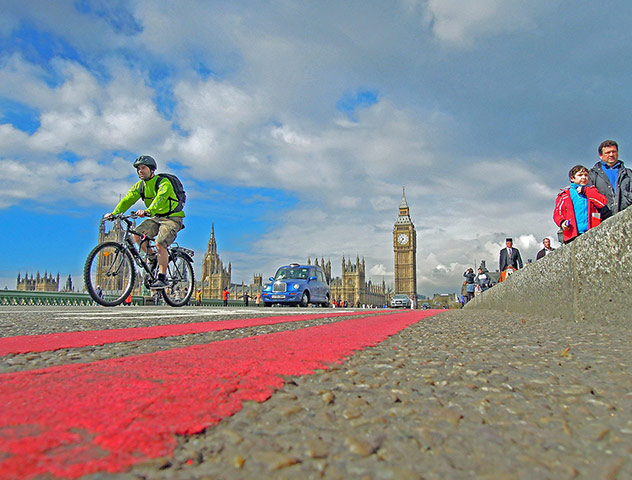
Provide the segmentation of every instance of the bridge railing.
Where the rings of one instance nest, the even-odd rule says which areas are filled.
[[[0,290],[0,306],[98,306],[87,293],[67,292],[45,292],[13,290]],[[132,305],[154,305],[154,296],[132,296]],[[224,302],[220,299],[201,299],[201,306],[222,306]],[[229,300],[229,306],[244,306],[244,302],[237,300]],[[190,303],[193,307],[195,304],[195,299],[193,298]]]
[[[64,292],[44,292],[30,291],[8,290],[0,290],[0,305],[4,306],[9,305],[21,305],[25,306],[42,305],[75,306],[97,305],[87,293]]]

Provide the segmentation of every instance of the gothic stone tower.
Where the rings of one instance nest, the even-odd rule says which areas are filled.
[[[395,294],[405,294],[414,299],[417,291],[416,270],[416,231],[409,214],[409,207],[406,200],[405,194],[405,190],[403,187],[403,194],[401,202],[399,206],[399,214],[394,226],[393,233],[395,283]]]
[[[207,250],[203,260],[202,274],[203,284],[203,294],[204,298],[210,298],[217,299],[221,298],[222,290],[226,287],[230,287],[231,281],[231,272],[232,268],[230,262],[227,269],[226,269],[217,252],[217,245],[214,233],[214,224],[212,224],[211,236],[208,243]]]

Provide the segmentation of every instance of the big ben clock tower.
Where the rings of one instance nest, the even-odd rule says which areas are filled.
[[[409,214],[409,207],[406,200],[405,191],[403,187],[403,194],[401,202],[399,206],[399,214],[394,226],[393,233],[395,285],[395,294],[407,294],[413,300],[417,292],[416,271],[416,231]]]

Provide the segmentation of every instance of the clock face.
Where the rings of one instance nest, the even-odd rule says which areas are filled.
[[[408,235],[404,233],[401,233],[397,238],[397,240],[399,244],[404,245],[408,243]]]

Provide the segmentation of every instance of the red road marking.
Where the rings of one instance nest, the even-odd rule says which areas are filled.
[[[325,314],[309,314],[290,316],[281,316],[246,319],[238,319],[223,321],[189,323],[147,327],[90,331],[65,332],[49,334],[0,338],[0,355],[38,352],[80,347],[102,345],[109,343],[124,342],[200,333],[290,322],[330,317],[358,315],[360,312],[344,312],[336,313],[332,312]],[[374,312],[367,312],[366,315],[384,314],[383,310]]]
[[[309,374],[332,363],[341,361],[356,350],[375,345],[410,325],[439,312],[427,310],[348,319],[332,324],[247,338],[224,341],[123,358],[0,375],[0,397],[3,403],[0,413],[0,478],[24,479],[43,474],[74,478],[99,471],[117,472],[148,459],[172,454],[176,443],[175,435],[197,433],[239,410],[243,400],[263,401],[284,384],[281,376]]]

